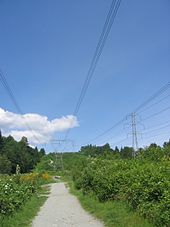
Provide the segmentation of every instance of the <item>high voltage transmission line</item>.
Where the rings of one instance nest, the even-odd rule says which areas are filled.
[[[168,127],[170,126],[170,124],[166,124],[168,125],[165,125],[161,127],[154,129],[152,129],[144,131],[145,134],[147,134],[151,132],[157,131]]]
[[[9,84],[8,84],[4,74],[3,73],[1,69],[0,70],[0,80],[2,84],[6,90],[8,94],[16,109],[19,113],[23,115],[23,113],[13,93],[13,92],[9,86]]]
[[[17,101],[14,94],[9,85],[4,74],[3,73],[1,69],[0,70],[0,81],[6,90],[8,94],[16,109],[19,114],[20,112],[21,117],[24,118],[23,116],[24,114]],[[25,125],[27,129],[29,129],[30,132],[31,130],[33,138],[39,143],[41,143],[40,141],[34,133],[33,135],[33,131],[32,129],[27,122],[24,122]]]
[[[88,88],[91,80],[94,74],[95,69],[99,59],[101,55],[105,44],[108,36],[110,32],[112,26],[117,14],[118,10],[120,6],[121,0],[113,0],[112,2],[108,13],[106,19],[103,29],[98,42],[89,68],[84,82],[81,90],[80,95],[76,104],[76,106],[73,113],[76,115],[78,114],[79,110],[84,98]]]
[[[145,121],[149,119],[162,113],[170,109],[170,106],[169,106],[165,108],[147,117],[141,120],[144,121]]]
[[[112,126],[100,134],[94,138],[88,141],[87,143],[91,143],[93,141],[98,140],[96,139],[100,138],[106,134],[107,134],[115,128],[120,125],[126,120],[126,116]]]
[[[153,138],[158,136],[161,135],[165,135],[165,134],[169,135],[170,134],[170,130],[169,132],[163,132],[150,136],[149,136],[149,138]],[[143,139],[147,139],[148,137],[146,138],[141,138]]]
[[[113,145],[111,146],[116,145],[117,145],[127,140],[129,138],[127,137],[125,138],[113,143],[111,141],[110,145]]]
[[[136,108],[135,109],[132,113],[136,113],[140,110],[146,106],[149,106],[147,105],[162,94],[166,92],[170,87],[170,82],[169,82],[162,87],[150,97],[140,105]],[[119,121],[109,128],[92,139],[85,143],[83,144],[87,144],[92,142],[98,139],[107,134],[114,129],[119,125],[123,123],[126,119],[126,117],[130,114],[126,114],[128,115],[124,115],[126,116],[124,117]],[[161,113],[166,111],[170,109],[170,107],[168,107],[144,119],[143,120],[143,121],[148,119]],[[160,102],[160,101],[158,102],[154,104],[156,104]],[[163,99],[165,98],[161,99],[161,102]],[[152,103],[151,107],[153,105]],[[166,98],[168,97],[167,95]]]
[[[140,114],[146,111],[152,107],[160,103],[164,100],[168,98],[169,96],[170,98],[170,94],[168,94],[168,95],[162,98],[156,102],[152,104],[148,107],[147,107],[144,109],[138,112]]]
[[[170,82],[169,82],[162,87],[155,93],[149,98],[136,108],[133,112],[137,112],[144,107],[148,105],[148,103],[149,103],[156,98],[162,94],[170,88]]]
[[[100,143],[104,144],[113,139],[113,132],[109,137],[108,136],[106,140],[106,138],[100,139]],[[122,128],[118,131],[116,131],[116,136],[121,135],[119,134],[123,135],[122,134],[125,130],[126,129]]]
[[[164,122],[163,122],[159,124],[153,125],[150,127],[144,130],[148,130],[149,128],[149,130],[154,129],[154,128],[160,126],[158,127],[166,125],[166,124],[170,122],[168,121]]]
[[[118,11],[121,3],[121,0],[112,0],[112,2],[108,13],[100,36],[91,62],[89,68],[84,82],[81,90],[80,95],[77,102],[74,110],[73,113],[74,116],[77,116],[78,113],[88,88],[91,80],[94,74],[97,64],[102,53],[104,47],[112,26],[114,22]],[[66,140],[70,131],[70,129],[66,130],[65,139]]]
[[[107,38],[111,29],[111,28],[116,16],[121,3],[121,0],[113,0],[112,2],[108,13],[106,19],[103,29],[96,47],[91,63],[89,68],[84,82],[81,90],[80,95],[76,104],[73,114],[75,117],[78,113],[88,88],[91,80],[94,74],[95,69],[102,52],[104,46]],[[169,82],[165,85],[155,93],[148,99],[134,110],[132,113],[135,114],[140,111],[143,107],[147,106],[150,102],[169,89],[170,85],[170,82]],[[91,142],[96,140],[106,134],[112,130],[120,124],[126,119],[126,115],[124,118],[102,133],[97,136],[93,139],[87,142]],[[68,129],[65,136],[66,140],[70,130],[70,129]],[[156,102],[154,105],[157,104]]]

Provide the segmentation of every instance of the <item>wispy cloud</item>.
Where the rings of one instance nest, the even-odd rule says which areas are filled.
[[[43,116],[38,114],[33,113],[23,114],[25,115],[18,114],[4,110],[4,109],[0,108],[0,128],[5,136],[10,135],[11,135],[17,140],[21,140],[22,136],[26,136],[27,137],[30,144],[41,144],[48,143],[52,137],[52,135],[56,132],[62,132],[68,129],[73,128],[79,126],[77,119],[75,116],[71,115],[64,116],[60,118],[56,118],[52,120],[49,120],[47,116]]]

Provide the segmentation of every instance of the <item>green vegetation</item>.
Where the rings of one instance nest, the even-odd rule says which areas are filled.
[[[120,219],[120,213],[125,212],[125,217],[129,215],[129,226],[150,226],[147,221],[145,223],[144,218],[155,226],[170,226],[170,142],[164,143],[163,147],[152,144],[148,147],[144,149],[140,149],[134,160],[132,157],[133,149],[128,147],[112,150],[108,145],[100,147],[89,145],[81,149],[79,153],[70,153],[63,154],[64,165],[65,169],[65,176],[70,177],[73,181],[79,198],[82,203],[89,210],[104,221],[109,226],[123,226],[125,221],[124,219]],[[120,207],[120,210],[115,211],[113,207]],[[120,223],[115,223],[117,219]]]
[[[14,177],[7,177],[1,178],[0,183],[0,214],[3,215],[9,215],[15,212],[15,210],[19,209],[27,200],[29,200],[33,193],[34,194],[36,191],[36,185],[32,184],[34,183],[26,182],[22,182],[20,178],[17,176]]]
[[[0,226],[6,227],[15,226],[28,226],[31,220],[35,215],[41,205],[45,201],[46,197],[38,195],[44,193],[41,186],[47,183],[53,182],[52,177],[44,171],[40,173],[33,172],[28,174],[23,174],[35,170],[35,167],[45,155],[45,150],[43,149],[38,150],[37,148],[33,148],[28,145],[27,137],[23,137],[19,142],[15,141],[12,136],[4,137],[0,133]]]
[[[11,136],[5,137],[1,135],[1,130],[0,132],[0,174],[12,174],[16,173],[16,166],[19,165],[21,173],[26,173],[31,171],[37,164],[45,154],[45,150],[42,148],[39,152],[37,148],[33,148],[28,145],[27,137],[23,137],[20,142],[15,141],[13,137]]]
[[[22,222],[27,223],[35,214],[37,210],[42,203],[45,199],[44,197],[40,198],[39,195],[40,193],[44,193],[44,189],[40,186],[46,183],[52,182],[52,178],[47,174],[30,173],[32,174],[19,175],[15,175],[11,176],[3,175],[0,176],[0,220],[4,227],[13,226],[23,226],[21,225],[13,225],[13,223],[20,223],[18,222],[24,223]],[[30,208],[30,206],[32,211],[27,210]],[[27,211],[28,211],[28,217],[26,214]]]
[[[133,156],[134,153],[133,148],[129,147],[111,149],[108,143],[103,146],[94,146],[90,145],[82,147],[80,151],[76,153],[51,154],[45,155],[43,148],[39,151],[28,146],[27,140],[24,136],[21,141],[17,142],[10,136],[6,138],[0,135],[0,173],[4,173],[0,177],[0,218],[3,222],[5,227],[11,226],[14,219],[22,223],[26,226],[30,219],[24,216],[25,209],[31,207],[30,218],[34,215],[39,206],[45,200],[38,197],[40,190],[42,184],[52,181],[48,174],[52,175],[56,174],[61,175],[68,181],[72,191],[80,200],[84,208],[102,220],[108,227],[135,226],[147,227],[154,226],[162,226],[166,227],[170,226],[170,141],[164,143],[162,147],[152,143],[149,147],[139,149],[134,159]],[[34,169],[34,173],[29,174],[5,175],[5,173],[11,174],[16,172],[17,164],[21,169],[22,173],[27,172]]]
[[[26,227],[31,225],[32,220],[35,216],[39,210],[40,207],[42,206],[46,199],[46,196],[44,196],[38,197],[37,195],[33,195],[30,200],[27,201],[21,208],[21,209],[16,212],[12,215],[4,217],[0,216],[0,222],[2,227],[19,227],[23,226]]]
[[[49,153],[51,154],[46,155],[41,158],[41,162],[37,163],[35,170],[35,172],[41,173],[46,172],[50,173],[51,174],[55,174],[56,172],[57,171],[61,169],[60,167],[62,167],[57,165],[56,164],[56,155],[53,153]]]
[[[80,201],[83,208],[93,215],[94,215],[105,223],[106,226],[111,227],[125,227],[123,226],[132,227],[137,227],[135,226],[144,227],[152,227],[153,225],[148,222],[148,221],[141,217],[135,212],[131,210],[127,203],[118,201],[111,201],[103,202],[101,203],[94,195],[90,194],[83,194],[82,191],[78,190],[75,189],[74,185],[72,185],[71,181],[69,181],[69,185],[73,194],[77,196]]]
[[[119,201],[127,201],[130,206],[140,214],[147,218],[156,225],[168,226],[170,222],[170,202],[170,195],[169,191],[170,187],[170,182],[169,167],[168,163],[162,163],[158,165],[156,164],[138,161],[113,161],[107,160],[98,159],[89,161],[88,165],[82,172],[79,177],[74,177],[75,185],[77,189],[82,189],[83,194],[88,194],[92,193],[102,202],[114,200]]]

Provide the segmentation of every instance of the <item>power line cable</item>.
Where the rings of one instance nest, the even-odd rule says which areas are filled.
[[[113,143],[110,143],[111,146],[120,144],[121,143],[127,140],[129,138],[127,137],[123,139]]]
[[[158,104],[169,97],[170,97],[170,94],[164,97],[158,101],[154,103],[148,107],[143,110],[137,113],[141,113],[140,114],[146,111],[152,107]]]
[[[170,126],[170,124],[166,124],[168,125],[162,126],[162,127],[150,130],[144,131],[145,134],[148,134],[152,132],[160,130],[166,128]]]
[[[109,141],[114,138],[112,137],[115,135],[115,133],[113,134],[106,139],[106,137],[104,140],[104,138],[100,140],[100,144],[101,142],[104,143],[108,143],[108,141]],[[117,132],[116,131],[116,136],[120,135],[121,133],[122,135],[123,130],[125,133],[125,129],[123,127],[122,129]]]
[[[169,107],[165,108],[160,111],[153,114],[143,119],[142,121],[145,121],[160,114],[170,109],[170,105]]]
[[[1,69],[0,70],[0,79],[2,84],[6,90],[14,105],[17,111],[23,115],[23,113],[17,102],[13,93],[9,86],[5,77]]]
[[[121,0],[113,0],[112,2],[103,27],[102,32],[99,38],[92,60],[90,65],[84,82],[81,90],[80,95],[77,102],[74,110],[73,113],[74,116],[77,116],[78,113],[88,88],[91,80],[94,74],[94,72],[98,62],[103,50],[105,44],[108,36],[110,32],[112,26],[116,17],[118,10],[120,6]],[[65,139],[67,139],[70,129],[66,130]],[[65,149],[64,147],[63,151]]]
[[[106,130],[102,133],[97,136],[91,140],[88,141],[87,144],[92,143],[90,142],[94,141],[103,136],[106,134],[107,134],[122,123],[126,120],[126,117],[122,118],[119,122],[116,123],[112,126]]]
[[[104,47],[106,40],[109,34],[113,23],[117,14],[118,10],[120,6],[121,0],[115,1],[117,0],[113,0],[110,7],[109,11],[107,15],[105,23],[101,34],[93,56],[92,61],[89,68],[85,81],[81,90],[80,95],[76,104],[76,106],[74,112],[73,112],[75,116],[78,114],[79,110],[86,93],[93,75],[100,56]]]
[[[167,125],[165,124],[169,123],[169,121],[165,121],[167,122],[159,123],[161,124],[151,125],[151,127],[146,129],[147,131],[148,129],[151,130],[155,128],[155,127]]]
[[[161,135],[167,135],[165,134],[170,135],[170,132],[162,132],[164,133],[160,133],[152,136],[149,136],[149,138],[153,138],[158,136]],[[146,138],[142,138],[142,140],[144,140],[148,139],[148,137]]]
[[[143,108],[145,106],[149,104],[149,103],[160,95],[162,94],[170,88],[170,82],[169,82],[162,87],[155,93],[149,98],[136,108],[133,112],[136,112]],[[129,114],[128,114],[118,122],[114,124],[114,125],[107,129],[103,132],[97,136],[90,140],[86,143],[83,144],[88,144],[92,142],[93,141],[94,141],[103,136],[112,130],[120,124],[123,123],[124,119],[125,121],[126,119]],[[166,111],[167,107],[166,109],[161,112]],[[149,116],[149,118],[151,117],[153,116]],[[144,120],[146,120],[145,118]],[[169,110],[169,107],[168,108]]]
[[[19,105],[15,97],[13,92],[10,87],[6,79],[6,78],[1,69],[0,70],[0,80],[2,84],[6,90],[8,94],[16,109],[20,114],[22,118],[24,118],[25,121],[24,115],[23,117],[24,114]],[[25,126],[32,132],[34,131],[32,129],[27,122],[24,122]],[[32,133],[33,136],[36,141],[41,144],[40,140]]]
[[[137,112],[145,106],[149,104],[147,103],[149,103],[161,94],[168,90],[170,87],[170,82],[169,82],[162,87],[148,99],[145,101],[134,110],[134,112]]]

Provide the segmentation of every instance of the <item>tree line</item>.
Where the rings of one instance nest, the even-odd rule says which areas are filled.
[[[0,130],[0,174],[12,174],[16,173],[16,167],[19,167],[21,173],[23,173],[30,172],[37,164],[40,160],[45,154],[45,151],[42,147],[39,151],[37,147],[33,148],[34,147],[29,146],[28,141],[26,137],[22,137],[22,138],[18,143],[10,134],[8,137],[2,136],[2,134]]]
[[[117,158],[126,159],[132,159],[134,156],[134,151],[133,147],[129,147],[127,146],[119,148],[116,146],[113,150],[107,142],[106,144],[102,146],[98,146],[90,144],[91,145],[82,146],[79,152],[80,154],[91,157],[96,157],[101,156],[107,158],[112,158],[110,157],[117,159]],[[156,144],[157,143],[152,143],[148,146],[143,148],[139,148],[138,151],[135,152],[135,154],[138,158],[143,157],[141,158],[146,158],[152,160],[156,160],[160,159],[164,157],[170,157],[170,139],[168,142],[164,142],[162,147]]]

